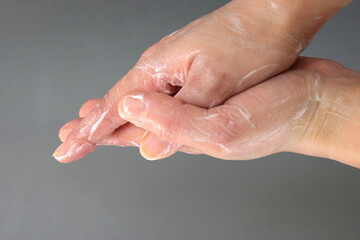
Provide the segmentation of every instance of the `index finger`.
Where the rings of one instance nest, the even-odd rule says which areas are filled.
[[[97,106],[77,125],[66,139],[64,143],[59,146],[52,156],[61,162],[66,163],[74,161],[83,157],[94,150],[98,142],[110,134],[116,129],[127,122],[120,117],[117,110],[117,107],[119,99],[128,93],[135,90],[151,91],[168,93],[172,93],[178,89],[178,88],[167,83],[172,80],[165,77],[175,75],[168,73],[166,69],[163,69],[163,75],[153,75],[151,70],[138,67],[134,67],[118,82],[111,88]]]

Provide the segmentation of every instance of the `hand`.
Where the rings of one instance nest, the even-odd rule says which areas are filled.
[[[341,65],[328,60],[305,58],[299,58],[295,65],[288,71],[247,90],[229,99],[222,105],[208,109],[186,104],[175,98],[161,93],[139,92],[132,93],[122,98],[119,104],[119,113],[121,117],[141,128],[146,129],[167,141],[185,146],[189,149],[223,159],[231,159],[236,160],[257,158],[278,152],[287,151],[332,158],[354,166],[360,167],[360,73],[347,69]],[[142,153],[146,156],[153,152],[157,152],[150,137],[145,137],[141,144]],[[169,155],[165,154],[150,157],[157,160]],[[165,145],[161,149],[167,149]]]
[[[302,18],[300,24],[294,11],[280,5],[275,5],[268,1],[233,1],[212,13],[197,20],[175,33],[166,37],[146,51],[135,65],[105,96],[81,121],[75,120],[70,125],[77,121],[76,125],[64,142],[54,153],[54,157],[62,162],[71,162],[84,156],[88,153],[96,149],[103,139],[109,136],[115,131],[123,130],[121,126],[127,122],[118,115],[117,106],[119,99],[134,90],[140,90],[165,93],[171,95],[176,94],[176,98],[182,101],[202,107],[212,107],[221,104],[229,98],[290,67],[303,49],[307,46],[316,32],[335,11],[332,11],[322,18]],[[158,145],[163,140],[157,139]],[[173,147],[172,151],[179,150]]]

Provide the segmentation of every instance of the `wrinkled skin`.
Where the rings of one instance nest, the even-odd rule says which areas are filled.
[[[119,114],[134,125],[127,124],[111,135],[103,140],[102,144],[106,144],[125,146],[139,144],[146,129],[166,140],[182,146],[180,150],[191,153],[202,153],[223,159],[252,159],[283,151],[289,151],[318,156],[329,157],[344,162],[353,166],[360,167],[360,162],[358,146],[360,138],[360,74],[330,60],[307,58],[301,57],[289,71],[272,78],[231,98],[219,106],[208,109],[188,104],[165,94],[144,92],[134,92],[122,98],[119,104]],[[82,107],[79,115],[85,115],[99,100],[91,100]],[[146,151],[158,151],[153,149],[152,141],[150,136],[144,139],[142,143],[146,155]],[[65,126],[61,131],[65,138],[72,126]],[[170,155],[165,152],[154,158],[159,159]],[[160,148],[167,149],[164,145]]]
[[[200,107],[209,108],[220,105],[233,96],[289,68],[295,61],[300,53],[310,42],[316,32],[329,17],[315,18],[310,22],[303,20],[293,28],[291,14],[286,13],[286,10],[269,2],[256,5],[251,1],[233,1],[221,8],[191,23],[182,29],[164,38],[145,52],[134,67],[108,92],[82,120],[74,120],[66,125],[74,128],[66,138],[65,142],[55,151],[54,157],[64,163],[76,160],[95,150],[98,145],[103,143],[105,138],[115,134],[131,134],[126,130],[135,128],[127,125],[127,121],[120,117],[117,110],[118,101],[129,92],[136,91],[160,92],[170,95],[175,95],[176,99]],[[152,137],[154,146],[163,144],[163,140],[149,133],[144,137]],[[182,147],[177,144],[173,144],[168,153],[174,153]]]

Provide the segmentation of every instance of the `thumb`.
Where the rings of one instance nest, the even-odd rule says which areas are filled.
[[[186,104],[175,98],[165,94],[152,92],[134,92],[122,98],[119,102],[118,110],[121,117],[139,127],[145,129],[170,142],[189,146],[200,150],[205,153],[212,155],[217,155],[223,148],[220,143],[223,136],[219,136],[219,129],[222,129],[224,115],[217,113],[216,108],[209,110],[192,105]]]
[[[183,145],[177,143],[171,142],[168,141],[151,132],[147,131],[146,132],[141,142],[139,147],[141,155],[146,159],[149,160],[158,160],[166,158],[174,154],[181,149],[182,149]]]

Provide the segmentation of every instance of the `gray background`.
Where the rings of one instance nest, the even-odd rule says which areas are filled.
[[[228,239],[360,239],[360,170],[330,160],[286,153],[278,154],[254,161],[222,161],[206,156],[193,156],[180,153],[164,161],[150,162],[142,159],[136,148],[102,147],[84,159],[67,165],[61,164],[51,158],[51,154],[60,142],[57,138],[58,129],[65,123],[75,117],[81,104],[89,98],[101,97],[133,65],[144,50],[163,36],[228,2],[217,0],[125,0],[121,1],[97,0],[0,0],[0,239],[63,239],[87,240],[96,239],[146,240],[201,239],[211,240]],[[360,62],[360,3],[356,0],[351,6],[338,13],[321,31],[304,55],[332,58],[349,67],[359,70]]]

